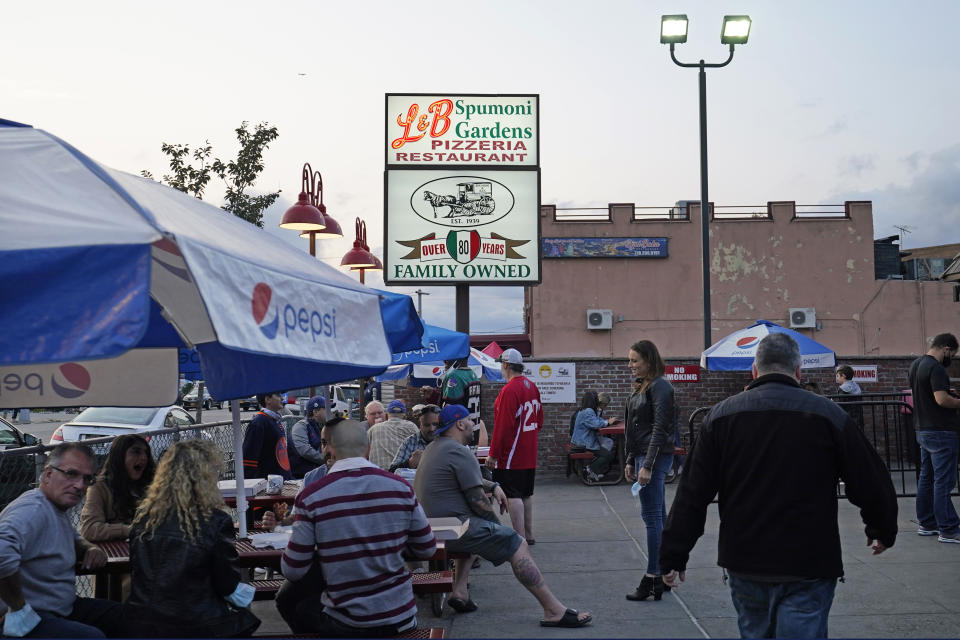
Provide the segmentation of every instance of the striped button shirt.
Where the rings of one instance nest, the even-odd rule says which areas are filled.
[[[403,552],[421,559],[432,558],[436,548],[434,535],[410,485],[395,475],[381,470],[364,458],[349,458],[336,462],[325,477],[306,486],[296,498],[292,538],[282,556],[282,573],[293,582],[302,578],[310,567],[314,556],[318,559],[327,585],[321,599],[326,613],[343,624],[355,627],[369,627],[399,623],[415,615],[417,610],[411,577],[402,557]]]

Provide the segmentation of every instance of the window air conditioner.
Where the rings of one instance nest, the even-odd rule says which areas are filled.
[[[816,313],[815,308],[789,308],[789,324],[790,328],[816,328]]]
[[[612,330],[613,318],[612,310],[606,309],[586,309],[587,329],[592,330]]]

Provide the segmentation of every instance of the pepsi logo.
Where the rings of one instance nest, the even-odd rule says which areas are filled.
[[[70,399],[79,397],[89,390],[91,383],[91,377],[89,371],[81,365],[76,363],[65,363],[59,367],[59,371],[51,376],[51,385],[55,393],[65,398]],[[58,381],[58,377],[63,379],[64,383],[62,384]]]
[[[273,288],[264,282],[259,282],[254,287],[251,299],[251,307],[252,317],[265,337],[273,341],[282,332],[282,337],[289,340],[301,341],[304,337],[308,338],[314,343],[325,338],[336,338],[336,311],[333,307],[326,312],[301,306],[295,306],[284,301],[281,288],[278,294]]]
[[[274,311],[273,319],[263,325],[263,320],[267,316],[270,309],[270,304],[272,296],[272,290],[266,283],[260,282],[254,288],[252,299],[252,314],[262,333],[269,339],[274,339],[277,333],[279,324],[279,311]]]
[[[736,345],[739,348],[746,348],[754,346],[759,340],[759,336],[747,336],[737,340]]]
[[[436,366],[432,368],[432,373],[434,376],[438,376],[442,374],[444,369],[440,366]]]

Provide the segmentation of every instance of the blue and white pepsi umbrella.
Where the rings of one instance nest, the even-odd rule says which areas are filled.
[[[376,381],[389,381],[410,378],[412,386],[420,386],[437,385],[448,370],[442,360],[433,360],[428,357],[421,360],[415,361],[408,359],[406,364],[396,364],[388,367],[386,371],[376,377]],[[503,381],[499,362],[481,351],[470,347],[467,364],[479,380],[482,376],[493,381]],[[426,338],[431,325],[427,325]]]
[[[157,182],[100,165],[64,141],[36,128],[0,120],[0,341],[0,378],[8,380],[0,404],[6,407],[106,405],[157,406],[173,404],[177,395],[178,347],[197,347],[204,382],[214,397],[224,399],[375,375],[391,364],[393,352],[419,347],[423,328],[409,296],[386,297],[232,214]]]
[[[724,371],[742,371],[751,369],[759,342],[770,333],[786,333],[797,341],[802,358],[802,368],[821,368],[832,367],[836,365],[835,353],[829,348],[800,333],[766,320],[758,320],[754,325],[731,334],[722,339],[703,352],[701,356],[700,366],[709,370]]]

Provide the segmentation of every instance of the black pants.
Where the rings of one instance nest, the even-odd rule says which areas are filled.
[[[310,633],[315,633],[323,637],[336,638],[385,638],[399,635],[416,627],[415,617],[411,617],[397,624],[368,627],[353,627],[340,622],[327,614],[320,603],[320,597],[316,595],[315,599],[309,599],[302,602],[298,610],[300,617],[310,628]]]
[[[596,456],[589,466],[592,471],[598,475],[603,476],[609,469],[611,463],[615,456],[614,452],[601,446],[599,449],[587,449]]]
[[[301,603],[314,597],[319,598],[325,587],[325,582],[319,565],[315,562],[302,579],[295,582],[286,579],[278,592],[275,599],[276,606],[281,616],[295,634],[306,634],[311,632],[312,630],[299,614],[298,608]]]

